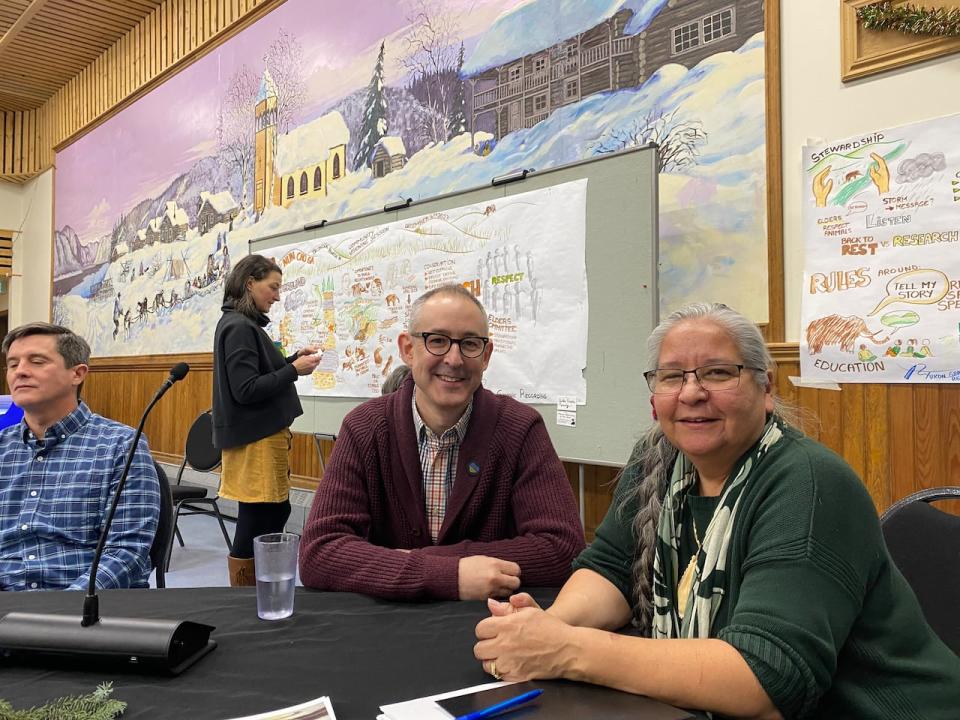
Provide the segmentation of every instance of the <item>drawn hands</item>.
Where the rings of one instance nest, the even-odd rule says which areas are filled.
[[[868,168],[869,176],[881,195],[889,192],[890,180],[890,174],[888,166],[885,160],[880,154],[871,152],[870,157],[872,161]],[[828,197],[833,189],[834,182],[829,176],[832,166],[827,166],[815,175],[812,182],[812,189],[817,207],[826,207]],[[859,172],[848,174],[847,180],[851,179],[855,175],[859,175]]]
[[[829,195],[833,187],[833,180],[828,177],[831,170],[831,166],[827,166],[814,176],[812,188],[815,198],[817,207],[825,207]]]
[[[890,174],[888,166],[884,158],[880,155],[876,153],[871,153],[870,156],[874,163],[870,165],[868,171],[872,181],[877,186],[879,193],[884,194],[889,191]]]

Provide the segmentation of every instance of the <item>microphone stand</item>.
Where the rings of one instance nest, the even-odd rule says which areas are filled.
[[[215,626],[187,621],[153,620],[133,618],[100,618],[96,581],[98,568],[112,522],[149,412],[173,384],[183,378],[189,370],[187,363],[178,363],[172,370],[143,413],[134,436],[95,551],[81,617],[51,614],[12,612],[0,619],[0,656],[8,659],[57,660],[86,665],[93,661],[124,664],[145,670],[179,674],[217,647],[216,642],[209,637]]]

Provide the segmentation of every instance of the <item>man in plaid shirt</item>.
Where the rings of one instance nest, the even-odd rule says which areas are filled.
[[[87,589],[89,569],[135,431],[131,428],[93,413],[78,397],[88,369],[90,349],[86,342],[67,328],[46,323],[32,323],[12,330],[2,342],[7,381],[14,401],[25,413],[22,422],[0,431],[0,590]],[[141,438],[109,533],[95,582],[98,588],[146,587],[151,568],[149,552],[157,527],[160,504],[158,479],[145,438]]]

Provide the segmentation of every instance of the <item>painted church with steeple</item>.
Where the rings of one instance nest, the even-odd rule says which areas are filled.
[[[265,68],[256,99],[255,111],[254,210],[258,217],[270,206],[287,207],[302,200],[328,196],[330,185],[346,175],[346,155],[350,134],[342,115],[335,110],[283,133],[278,132],[278,94],[276,85],[269,71]]]

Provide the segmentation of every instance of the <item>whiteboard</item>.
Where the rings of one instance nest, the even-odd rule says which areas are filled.
[[[531,405],[542,414],[558,455],[565,461],[604,465],[622,465],[642,431],[650,423],[649,392],[642,376],[646,361],[646,339],[659,319],[657,276],[657,151],[653,146],[633,149],[543,171],[529,171],[524,179],[495,186],[491,185],[416,201],[401,209],[367,214],[325,224],[321,227],[275,235],[250,242],[250,252],[263,253],[288,245],[513,195],[587,177],[586,234],[586,262],[589,312],[586,367],[587,403],[577,407],[575,427],[558,427],[556,405]],[[360,398],[300,397],[305,412],[291,427],[296,432],[337,434],[345,414],[362,402]]]

